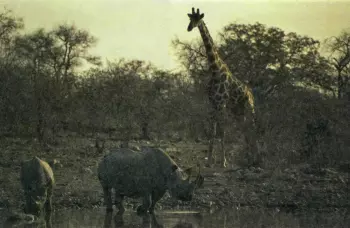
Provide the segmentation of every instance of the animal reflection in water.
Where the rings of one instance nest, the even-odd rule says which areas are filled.
[[[122,228],[133,227],[152,228],[163,228],[164,226],[158,223],[157,219],[155,215],[156,214],[151,214],[147,213],[142,215],[142,224],[138,225],[140,226],[135,226],[135,224],[125,225],[124,222],[123,215],[118,214],[118,213],[113,217],[113,212],[106,212],[104,223],[104,228],[112,228],[112,220],[114,220],[115,227],[124,227]]]
[[[129,224],[125,224],[124,219],[123,221],[123,216],[118,213],[113,217],[113,212],[106,212],[104,222],[104,228],[120,227],[127,228],[131,227],[152,228],[161,228],[165,227],[180,228],[195,228],[202,227],[202,215],[197,213],[192,216],[184,218],[182,215],[180,219],[178,218],[180,217],[176,216],[175,217],[171,216],[167,218],[167,215],[165,215],[165,220],[166,220],[170,219],[173,223],[175,219],[176,220],[176,224],[172,223],[172,225],[168,224],[169,220],[168,222],[162,221],[166,223],[166,225],[163,224],[158,221],[157,216],[153,213],[147,213],[142,215],[142,220],[141,224],[134,224],[136,223]],[[112,224],[113,222],[114,226]]]
[[[52,213],[50,212],[45,212],[45,215],[42,217],[38,217],[30,214],[18,213],[14,213],[8,217],[8,218],[5,222],[3,227],[6,228],[20,227],[27,228],[51,228],[52,226],[52,222],[51,217]]]

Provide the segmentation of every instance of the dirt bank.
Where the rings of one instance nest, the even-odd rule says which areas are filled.
[[[314,168],[307,164],[301,164],[286,168],[262,169],[240,169],[236,168],[218,169],[202,168],[205,179],[204,187],[198,190],[194,200],[188,203],[173,200],[167,194],[158,205],[158,210],[163,208],[167,209],[174,208],[189,209],[216,210],[222,207],[234,207],[247,206],[270,207],[294,209],[311,208],[317,209],[350,207],[349,180],[349,173],[345,170],[340,170],[336,168]],[[32,140],[7,138],[1,140],[0,181],[0,208],[16,209],[21,208],[24,202],[19,180],[20,161],[34,155],[44,159],[50,160],[54,158],[60,160],[61,166],[55,169],[56,188],[54,194],[54,205],[55,209],[70,208],[90,208],[103,206],[102,190],[98,182],[96,174],[96,167],[101,158],[109,151],[98,153],[94,147],[94,140],[75,136],[61,138],[57,146],[52,146],[46,151],[39,150],[36,142]],[[206,145],[194,143],[180,143],[158,142],[157,144],[168,152],[181,167],[188,167],[199,162],[204,163]],[[126,208],[131,209],[136,208],[141,201],[126,199]],[[107,141],[106,148],[118,145],[120,142]],[[151,142],[134,142],[133,145],[151,145]]]

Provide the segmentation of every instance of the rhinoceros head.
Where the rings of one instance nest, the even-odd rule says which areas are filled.
[[[41,211],[46,200],[47,192],[47,187],[44,180],[45,175],[42,166],[43,166],[40,159],[36,157],[32,159],[27,161],[23,161],[21,164],[21,172],[20,177],[24,192],[26,204],[25,205],[24,212],[35,215],[39,215]]]
[[[26,198],[26,202],[24,210],[25,213],[27,213],[39,216],[44,205],[46,198],[46,189],[44,188],[38,188],[38,186],[34,184],[27,186],[28,190],[27,188],[25,196]]]
[[[183,201],[191,201],[194,193],[195,189],[201,187],[203,183],[204,179],[199,170],[198,174],[195,180],[194,181],[190,181],[192,167],[186,170],[184,170],[180,169],[177,165],[173,165],[172,168],[173,171],[168,180],[168,189],[171,195],[176,198]]]

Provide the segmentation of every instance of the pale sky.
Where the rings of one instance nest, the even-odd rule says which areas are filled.
[[[327,1],[323,0],[302,0],[296,1],[286,0],[180,0],[0,0],[0,7],[6,6],[13,10],[15,14],[23,18],[28,31],[41,27],[50,28],[63,22],[74,23],[79,28],[86,29],[99,40],[97,46],[91,51],[105,59],[113,60],[118,58],[137,59],[150,61],[160,68],[171,69],[176,68],[177,64],[171,45],[171,40],[177,36],[182,40],[198,39],[200,35],[197,29],[187,33],[188,18],[186,14],[191,12],[191,6],[198,8],[205,14],[204,19],[214,39],[222,28],[232,22],[245,23],[252,23],[259,22],[271,26],[276,26],[288,32],[292,31],[302,35],[308,35],[314,38],[322,40],[330,36],[339,34],[342,29],[350,28],[350,0]]]

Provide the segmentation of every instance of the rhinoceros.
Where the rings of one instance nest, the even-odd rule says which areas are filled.
[[[138,198],[143,197],[143,204],[137,208],[137,214],[143,214],[147,212],[153,213],[156,204],[163,196],[167,190],[174,197],[183,201],[191,201],[195,189],[203,184],[204,179],[199,173],[195,181],[190,182],[190,176],[191,168],[185,171],[180,168],[162,149],[145,147],[140,151],[134,151],[128,148],[116,148],[110,149],[110,153],[104,156],[98,166],[98,178],[103,189],[104,198],[107,212],[113,211],[111,191],[114,188],[115,196],[115,205],[118,210],[118,214],[122,214],[125,210],[123,204],[123,197]]]
[[[35,156],[31,160],[23,161],[21,165],[20,180],[24,191],[25,201],[25,205],[24,212],[30,214],[39,216],[44,208],[46,212],[51,212],[52,208],[52,199],[51,201],[55,181],[54,176],[52,169],[49,164],[45,161]]]

